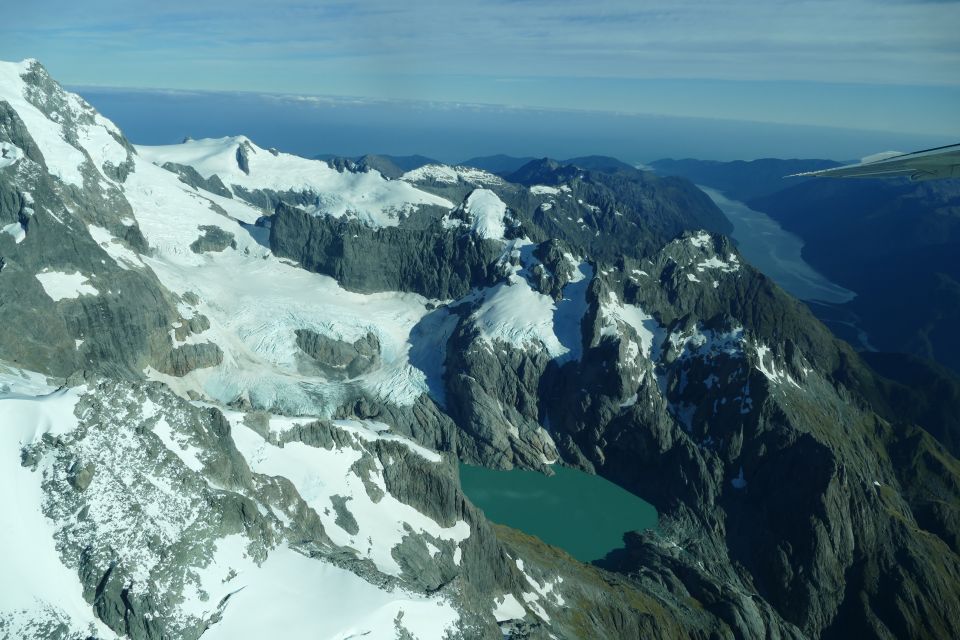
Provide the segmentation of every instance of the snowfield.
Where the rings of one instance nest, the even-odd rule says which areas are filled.
[[[504,180],[492,173],[471,167],[461,166],[452,166],[436,164],[429,164],[404,173],[401,177],[402,180],[410,182],[424,182],[431,181],[444,184],[455,184],[462,182],[479,185],[485,185],[496,186],[504,184]]]
[[[471,221],[471,228],[479,237],[488,239],[503,240],[505,235],[505,229],[504,218],[507,212],[506,204],[492,191],[485,189],[476,189],[468,197],[465,204],[465,210]]]
[[[406,182],[388,180],[376,171],[357,173],[336,171],[325,162],[260,148],[243,135],[213,139],[189,140],[177,145],[155,146],[136,146],[137,152],[146,161],[159,166],[169,162],[193,167],[202,177],[209,178],[215,175],[233,192],[237,186],[250,191],[263,190],[314,194],[316,203],[310,210],[316,215],[354,218],[374,227],[396,226],[404,215],[413,212],[421,205],[433,205],[449,209],[455,206],[450,201],[420,190]],[[249,173],[241,168],[237,158],[242,148],[246,150]]]
[[[4,141],[0,142],[0,170],[14,165],[23,155],[22,151],[16,146],[11,143]]]
[[[557,301],[533,288],[528,279],[530,270],[538,261],[530,254],[534,246],[525,238],[508,244],[505,255],[516,255],[520,262],[506,280],[480,292],[481,302],[469,319],[479,331],[480,339],[489,345],[502,342],[522,350],[544,349],[550,357],[560,362],[579,359],[582,352],[581,321],[587,309],[586,293],[593,276],[592,266],[580,263],[571,256],[566,257],[575,269],[572,279],[564,288],[561,300]]]
[[[491,344],[495,341],[501,341],[521,349],[526,349],[543,347],[551,357],[558,357],[568,352],[568,348],[561,344],[554,331],[554,315],[556,308],[551,298],[532,289],[524,278],[513,274],[507,283],[499,283],[487,291],[483,302],[471,318],[482,339]]]
[[[68,185],[83,187],[85,178],[82,166],[92,164],[98,173],[97,179],[113,182],[104,168],[104,163],[108,162],[115,166],[122,164],[127,158],[127,150],[119,143],[120,131],[113,123],[96,113],[92,107],[76,94],[65,93],[66,104],[64,110],[69,116],[69,123],[61,115],[56,122],[49,118],[38,108],[27,99],[28,86],[21,76],[29,71],[36,61],[28,59],[18,63],[0,62],[0,85],[3,89],[3,97],[17,113],[23,121],[44,158],[48,171]],[[71,132],[75,137],[75,143],[70,143],[65,127],[72,126]],[[12,159],[21,156],[8,150],[3,156]]]
[[[345,639],[352,638],[389,639],[397,637],[395,622],[400,616],[403,627],[418,640],[443,640],[447,631],[456,627],[460,616],[450,605],[439,599],[398,591],[390,592],[381,590],[346,570],[308,558],[288,548],[275,550],[260,567],[250,561],[235,562],[242,552],[242,540],[228,539],[218,544],[217,554],[205,573],[205,582],[221,597],[231,594],[224,618],[203,635],[204,640],[235,640],[239,638],[276,638],[279,630],[287,638],[316,638]],[[238,576],[223,582],[233,569]]]
[[[36,279],[40,282],[46,294],[55,301],[66,299],[75,299],[82,295],[99,295],[99,291],[91,284],[89,278],[79,272],[69,273],[53,271],[45,271],[35,275]]]
[[[15,243],[19,244],[21,242],[26,238],[26,231],[20,222],[15,222],[3,226],[0,230],[14,238]]]
[[[512,620],[522,619],[526,614],[526,610],[513,594],[507,594],[495,599],[493,613],[498,622],[504,622]]]
[[[632,328],[636,333],[640,342],[639,346],[630,342],[631,347],[627,350],[634,356],[642,354],[645,359],[649,361],[659,360],[660,346],[665,335],[665,329],[650,315],[645,312],[638,306],[621,302],[612,290],[608,295],[608,299],[601,304],[600,309],[603,325],[601,329],[601,336],[618,336],[623,335],[619,325],[624,324]]]
[[[117,265],[124,269],[137,268],[143,268],[144,264],[137,254],[124,246],[121,242],[111,235],[109,231],[101,227],[92,224],[87,226],[88,231],[91,236],[107,253],[114,261]]]
[[[530,193],[534,195],[558,195],[561,191],[559,188],[545,185],[534,185],[529,188]]]
[[[17,113],[23,121],[43,156],[49,172],[67,184],[82,187],[84,179],[79,167],[86,159],[84,153],[66,141],[63,134],[63,125],[48,119],[45,114],[38,109],[26,99],[25,94],[27,87],[21,75],[28,72],[35,61],[30,59],[17,63],[0,62],[0,86],[3,90],[3,97]]]

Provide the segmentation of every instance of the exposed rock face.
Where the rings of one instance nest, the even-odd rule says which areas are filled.
[[[204,179],[197,170],[190,166],[169,162],[163,163],[163,168],[178,175],[181,181],[196,188],[201,189],[229,198],[233,197],[231,191],[227,188],[219,177],[214,175],[207,179]]]
[[[773,609],[759,615],[730,611],[731,600],[703,604],[727,623],[789,635],[786,622],[810,636],[935,636],[955,633],[953,618],[940,608],[906,603],[932,592],[953,612],[960,601],[957,558],[952,552],[935,570],[933,556],[949,544],[930,533],[944,530],[944,512],[920,526],[929,509],[911,497],[928,473],[893,468],[888,460],[907,454],[941,458],[946,453],[926,435],[911,438],[850,398],[870,375],[846,346],[834,342],[803,308],[790,304],[782,293],[745,265],[734,271],[728,245],[711,241],[711,258],[695,258],[691,240],[701,245],[705,239],[694,237],[666,246],[660,257],[643,264],[644,272],[628,268],[591,290],[599,304],[610,290],[650,311],[663,329],[653,333],[661,354],[624,411],[622,386],[587,388],[587,394],[576,394],[571,387],[604,377],[581,367],[557,393],[548,414],[555,431],[568,430],[570,440],[555,436],[564,456],[573,455],[624,486],[635,486],[659,508],[662,531],[684,551],[662,569],[682,577],[696,561],[746,593],[758,593]],[[628,551],[608,558],[607,566],[630,570],[651,566],[662,542],[650,535],[628,539]],[[598,353],[584,357],[582,366],[603,367],[600,348],[619,361],[624,354],[596,331]],[[926,487],[949,502],[956,502],[956,483],[949,489]],[[900,554],[913,559],[905,565],[891,559]]]
[[[685,229],[704,229],[715,232],[730,233],[732,225],[706,195],[684,180],[675,178],[660,178],[649,173],[636,170],[624,170],[613,172],[584,170],[572,165],[563,165],[546,159],[530,163],[511,178],[533,188],[517,196],[523,203],[506,200],[521,211],[528,211],[525,231],[535,240],[562,238],[579,253],[612,263],[620,256],[636,257],[650,254]]]
[[[325,160],[332,167],[342,171],[360,172],[367,171],[377,171],[385,177],[392,179],[399,179],[406,172],[428,164],[437,164],[435,160],[420,155],[406,156],[395,156],[368,154],[360,157],[349,158],[334,156],[317,156],[317,159]]]
[[[219,227],[208,225],[200,225],[199,230],[203,232],[203,235],[193,242],[190,246],[191,251],[195,253],[202,253],[210,251],[218,252],[230,248],[236,249],[236,242],[232,233],[225,231]]]
[[[64,376],[79,368],[119,375],[139,375],[148,362],[170,349],[167,327],[175,314],[166,292],[130,250],[144,252],[148,249],[130,207],[117,184],[127,177],[116,172],[132,158],[132,149],[120,133],[109,128],[104,134],[115,141],[113,171],[103,162],[100,167],[78,141],[79,131],[99,127],[102,119],[86,104],[68,97],[36,64],[26,74],[25,100],[40,112],[58,114],[66,146],[80,161],[73,184],[57,179],[22,120],[8,102],[0,102],[0,137],[23,151],[23,158],[0,172],[0,227],[19,224],[24,232],[19,240],[8,233],[0,233],[0,253],[6,263],[0,283],[0,319],[7,328],[0,336],[0,349],[5,357],[24,366]],[[52,298],[35,275],[44,271],[56,274],[80,274],[92,283],[96,277],[106,286],[90,286],[97,294]],[[37,316],[22,313],[24,308],[36,309]]]
[[[247,142],[237,145],[236,156],[237,164],[241,171],[248,175],[250,174],[249,159],[250,155],[253,151],[251,145]]]
[[[251,190],[235,184],[232,188],[237,197],[268,213],[272,212],[283,203],[294,206],[299,205],[308,206],[316,203],[316,194],[310,191],[277,191],[273,189],[261,189]]]
[[[444,230],[437,222],[429,230],[409,229],[398,227],[372,229],[357,222],[314,216],[281,203],[272,219],[270,246],[275,253],[296,260],[306,269],[334,277],[346,288],[362,292],[397,290],[412,291],[431,298],[447,299],[460,297],[468,292],[470,288],[490,281],[496,270],[494,263],[502,250],[496,243],[471,235]]]
[[[177,377],[181,377],[194,370],[214,366],[222,362],[223,354],[220,348],[215,343],[188,344],[177,346],[161,361],[156,366],[158,371]]]

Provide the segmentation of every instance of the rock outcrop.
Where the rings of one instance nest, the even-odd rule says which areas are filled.
[[[375,334],[369,332],[364,336],[352,342],[335,339],[307,329],[296,330],[296,340],[297,346],[327,372],[342,377],[353,378],[376,368],[380,362],[380,343]]]
[[[295,260],[306,269],[333,277],[348,289],[361,292],[394,291],[412,291],[430,298],[443,299],[457,298],[466,294],[472,287],[491,282],[496,272],[495,262],[502,250],[497,243],[468,234],[443,229],[439,222],[424,230],[399,227],[373,229],[358,222],[311,215],[281,202],[271,220],[270,247],[276,254]]]

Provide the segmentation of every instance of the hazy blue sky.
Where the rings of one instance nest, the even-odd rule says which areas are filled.
[[[536,106],[809,124],[938,135],[953,143],[960,132],[960,1],[907,0],[672,0],[668,2],[595,0],[570,2],[555,0],[305,2],[292,0],[36,0],[5,3],[0,58],[38,57],[63,84],[234,90]]]

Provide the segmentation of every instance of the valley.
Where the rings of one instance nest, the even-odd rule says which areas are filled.
[[[829,280],[812,268],[802,257],[803,242],[799,237],[785,230],[774,220],[762,212],[754,210],[742,202],[728,198],[718,191],[709,187],[698,185],[724,213],[733,224],[731,236],[737,243],[738,248],[750,262],[791,294],[802,300],[839,304],[852,300],[857,294]]]

